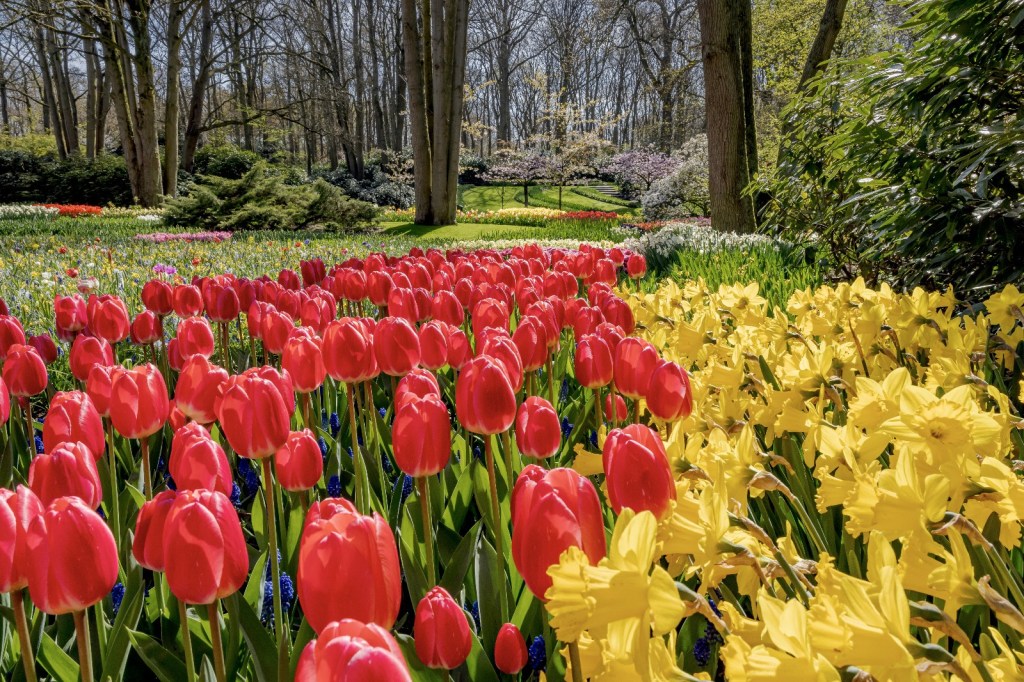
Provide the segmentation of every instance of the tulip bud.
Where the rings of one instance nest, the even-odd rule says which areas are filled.
[[[434,586],[420,601],[416,609],[414,628],[415,647],[417,655],[424,664],[431,668],[451,670],[459,667],[469,655],[472,645],[472,638],[466,614],[442,586]]]
[[[159,370],[153,364],[145,364],[132,369],[117,372],[113,379],[111,388],[110,419],[115,429],[126,438],[139,439],[148,437],[160,430],[166,421],[169,411],[169,401],[166,386]]]
[[[294,388],[298,393],[311,393],[321,386],[326,375],[326,370],[322,352],[322,341],[309,328],[303,327],[295,331],[287,341],[283,350],[282,359],[282,366],[288,373],[292,380]]]
[[[114,366],[107,366],[95,365],[89,373],[86,385],[86,392],[92,401],[94,406],[101,417],[109,417],[110,400],[113,377],[115,370]]]
[[[603,448],[603,461],[609,501],[616,514],[628,506],[636,512],[649,511],[659,518],[669,509],[670,501],[675,498],[675,485],[665,448],[658,434],[644,425],[635,424],[610,431]]]
[[[101,517],[78,497],[61,497],[49,504],[43,514],[33,517],[28,530],[28,550],[32,559],[29,564],[28,583],[33,602],[41,611],[53,615],[58,615],[85,610],[108,595],[117,579],[118,571],[117,549],[111,531]]]
[[[87,381],[91,371],[95,366],[108,367],[115,364],[112,347],[102,338],[80,335],[75,338],[70,351],[69,364],[73,375],[80,381]]]
[[[0,377],[0,428],[8,421],[10,414],[10,396],[5,383],[3,381],[2,377]]]
[[[401,470],[410,476],[419,477],[436,474],[443,470],[448,463],[451,452],[451,426],[447,408],[438,396],[433,395],[422,397],[409,396],[397,411],[392,429],[393,446],[396,463]]]
[[[558,563],[563,552],[571,546],[579,547],[593,565],[606,555],[606,542],[600,501],[592,483],[573,470],[562,468],[547,470],[532,464],[526,466],[517,479],[512,495],[512,554],[515,564],[527,586],[538,599],[545,600],[545,594],[552,582],[547,572],[549,567]]]
[[[178,324],[176,334],[177,349],[182,361],[187,361],[194,356],[199,355],[208,358],[212,356],[215,350],[215,341],[213,331],[205,318],[196,316],[183,319]]]
[[[19,397],[28,397],[39,394],[45,390],[48,382],[48,376],[44,361],[32,346],[16,344],[10,348],[3,365],[2,376],[10,394]]]
[[[666,421],[672,421],[686,418],[692,412],[692,398],[688,372],[674,362],[660,360],[652,374],[646,393],[646,404],[652,415],[659,419]]]
[[[35,349],[47,366],[55,362],[59,355],[59,353],[55,343],[49,334],[42,334],[29,336],[27,341],[29,345]]]
[[[300,544],[297,578],[298,597],[307,620],[314,631],[320,633],[333,621],[345,618],[353,618],[389,629],[394,625],[401,604],[402,586],[399,559],[393,531],[379,514],[364,516],[357,513],[353,505],[346,500],[328,499],[313,504],[309,510]]]
[[[543,367],[548,357],[547,330],[542,321],[534,317],[525,317],[520,322],[512,336],[512,340],[518,350],[522,363],[524,371],[531,372]]]
[[[617,422],[624,422],[628,417],[628,409],[624,399],[621,395],[615,394],[613,399],[613,394],[607,394],[604,400],[604,413],[607,419]]]
[[[44,424],[42,437],[45,451],[50,452],[62,442],[82,442],[98,461],[105,449],[105,436],[101,417],[89,395],[80,391],[57,392],[52,399]]]
[[[657,351],[651,343],[635,337],[628,337],[619,343],[614,355],[614,378],[616,387],[621,394],[634,399],[643,397],[650,382],[650,378],[659,359]]]
[[[164,529],[164,545],[165,573],[169,589],[179,600],[193,604],[207,604],[235,593],[244,583],[248,574],[248,556],[239,518],[228,497],[217,491],[195,490],[179,493],[167,516]]]
[[[181,318],[186,318],[199,315],[203,310],[203,304],[202,295],[198,287],[191,285],[179,285],[174,287],[172,294],[172,303],[173,309],[177,316]]]
[[[204,355],[194,355],[185,363],[180,372],[175,389],[175,404],[186,416],[201,424],[210,424],[216,420],[215,406],[222,386],[227,381],[229,376],[226,370],[212,363]]]
[[[116,343],[127,337],[129,333],[130,319],[126,305],[119,297],[107,294],[102,296],[93,295],[89,297],[87,308],[88,325],[92,333],[112,344]]]
[[[149,345],[163,338],[163,329],[161,320],[156,314],[149,310],[145,310],[136,316],[131,325],[131,338],[133,342],[138,345]]]
[[[603,387],[610,383],[613,377],[613,364],[611,352],[606,342],[599,336],[595,334],[583,336],[578,343],[574,360],[575,375],[577,380],[582,386],[592,389]]]
[[[230,496],[232,489],[232,478],[231,469],[223,449],[211,436],[205,427],[198,423],[192,422],[175,431],[168,463],[168,470],[174,481],[176,488],[180,491],[199,489],[215,490]]]
[[[169,315],[173,310],[173,295],[171,287],[167,282],[158,279],[154,279],[147,282],[143,287],[141,291],[141,298],[146,309],[161,317]]]
[[[390,682],[411,682],[410,674],[399,645],[388,631],[376,624],[367,624],[351,619],[344,619],[330,623],[324,628],[318,637],[306,645],[299,659],[294,682],[318,682],[338,680],[357,682],[370,682],[374,680],[386,680]]]
[[[164,538],[167,518],[172,507],[177,498],[178,493],[172,490],[164,490],[142,505],[138,514],[132,548],[132,554],[135,559],[142,567],[155,571],[163,571],[165,567]]]
[[[37,496],[27,487],[19,485],[16,491],[0,488],[0,593],[11,593],[22,589],[28,585],[28,576],[33,559],[28,546],[28,530],[32,521],[43,514],[44,508]]]
[[[406,374],[419,364],[420,354],[418,335],[412,324],[403,318],[386,317],[378,323],[373,334],[373,339],[375,350],[375,356],[382,372],[392,376],[402,376]]]
[[[13,346],[25,344],[26,338],[21,323],[17,318],[7,315],[0,315],[0,362],[4,361]]]
[[[87,307],[85,301],[81,296],[76,294],[69,296],[54,296],[54,305],[55,324],[57,328],[66,332],[76,332],[84,329],[87,323]]]
[[[325,330],[323,339],[322,352],[327,373],[336,381],[350,384],[368,380],[376,376],[379,372],[375,354],[372,333],[368,332],[366,327],[359,319],[345,317],[330,323]]]
[[[558,417],[550,402],[543,398],[537,397],[529,397],[520,406],[516,422],[516,441],[519,451],[524,455],[535,458],[546,458],[556,454],[561,444],[561,431]]]
[[[318,443],[309,428],[304,430],[290,433],[286,442],[275,454],[275,469],[277,479],[283,489],[290,491],[304,491],[313,488],[323,475],[323,457]]]
[[[278,384],[271,378],[262,377],[251,370],[243,374],[230,377],[224,384],[222,394],[217,403],[216,409],[221,427],[231,446],[240,456],[259,459],[269,457],[286,443],[290,430],[290,419],[294,398],[290,389],[283,395],[284,384]],[[284,378],[268,367],[280,380]]]
[[[434,320],[422,326],[419,332],[419,342],[421,354],[420,362],[422,366],[430,370],[437,370],[448,364],[448,332],[446,323]]]
[[[491,435],[503,432],[510,428],[516,418],[516,398],[504,366],[495,359],[485,355],[481,355],[467,362],[459,374],[456,386],[456,409],[459,421],[471,432],[483,435]]]
[[[528,661],[528,652],[524,638],[519,629],[513,623],[506,623],[500,629],[495,642],[494,658],[496,665],[501,672],[510,675],[516,675],[523,669]]]

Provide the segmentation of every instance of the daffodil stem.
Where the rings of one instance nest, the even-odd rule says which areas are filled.
[[[578,641],[573,641],[568,643],[573,682],[583,682],[579,650]]]
[[[79,656],[79,663],[82,682],[93,682],[94,679],[92,667],[92,655],[90,643],[88,619],[84,610],[74,611],[73,617],[75,625],[77,645]]]
[[[27,682],[37,682],[34,657],[29,628],[24,605],[24,590],[16,590],[11,593],[12,609],[14,613],[16,627],[21,653],[22,662]]]
[[[485,456],[488,472],[490,489],[497,568],[497,578],[499,594],[499,600],[503,622],[508,621],[508,604],[505,586],[505,558],[503,546],[503,528],[501,520],[500,505],[498,496],[496,474],[493,451],[491,440],[492,436],[488,434],[484,436],[485,446]]]
[[[433,544],[433,527],[431,521],[431,514],[429,492],[429,476],[422,476],[417,478],[418,491],[422,516],[423,532],[423,541],[425,549],[428,585],[433,588],[437,583]]]
[[[190,633],[188,625],[187,604],[179,599],[178,603],[181,632],[185,661],[187,682],[194,682],[195,678],[195,670],[193,653]],[[211,621],[211,632],[213,626]]]
[[[346,384],[353,459],[355,474],[355,498],[356,506],[360,513],[365,514],[369,513],[368,500],[366,500],[364,486],[366,478],[364,467],[364,463],[358,442],[358,431],[356,422],[354,393],[352,384]]]
[[[140,445],[142,466],[144,477],[144,491],[146,500],[152,499],[153,493],[152,480],[152,476],[150,468],[149,445],[147,436],[143,436],[140,440]]]
[[[281,653],[284,649],[284,625],[282,599],[280,584],[280,565],[277,552],[277,534],[275,518],[276,498],[271,458],[267,457],[262,460],[264,479],[264,498],[267,509],[267,534],[269,559],[271,566],[275,634],[278,646],[279,662],[279,679],[285,679],[287,661],[281,658]]]
[[[215,675],[218,682],[226,682],[226,671],[220,623],[220,603],[219,599],[208,605],[208,615],[211,634],[211,646],[213,651]]]

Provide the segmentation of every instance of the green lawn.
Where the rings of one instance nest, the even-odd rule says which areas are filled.
[[[460,206],[465,210],[489,211],[504,208],[523,207],[523,188],[510,186],[467,186],[460,189],[459,198]],[[564,187],[562,191],[562,206],[563,210],[582,211],[604,211],[631,214],[633,210],[622,205],[604,201],[577,193],[570,187]],[[530,207],[558,208],[558,187],[530,186]]]
[[[430,226],[416,225],[411,222],[383,222],[379,224],[390,234],[436,239],[447,239],[468,240],[481,239],[486,235],[513,238],[526,238],[543,236],[548,231],[544,228],[472,223],[460,223],[455,225],[439,226]]]

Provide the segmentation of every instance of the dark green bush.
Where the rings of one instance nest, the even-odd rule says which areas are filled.
[[[0,203],[17,202],[60,203],[106,205],[131,205],[132,194],[125,161],[122,157],[106,153],[91,161],[78,155],[62,161],[51,155],[37,155],[25,150],[0,150]]]
[[[202,147],[196,152],[194,169],[194,173],[198,175],[210,175],[233,179],[240,179],[254,167],[261,160],[259,155],[255,153],[230,144],[210,144]]]
[[[351,229],[371,223],[377,215],[377,208],[371,204],[351,199],[337,188],[322,180],[302,185],[289,185],[285,183],[287,175],[260,162],[239,179],[210,176],[198,177],[188,195],[168,202],[165,221],[171,225],[233,231],[262,230],[290,230],[306,228],[317,228],[333,230]]]

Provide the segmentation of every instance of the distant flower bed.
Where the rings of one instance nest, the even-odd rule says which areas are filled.
[[[118,218],[133,218],[144,221],[150,222],[154,222],[162,219],[164,209],[160,208],[150,208],[137,206],[121,207],[108,207],[104,208],[102,214],[105,217]]]
[[[511,207],[502,209],[486,211],[471,210],[467,211],[458,211],[456,217],[457,222],[482,224],[507,225],[526,227],[549,227],[553,224],[564,225],[568,223],[591,226],[597,224],[613,226],[621,219],[615,212],[591,211],[568,211],[539,207]],[[412,221],[416,215],[414,209],[391,210],[383,217],[384,221]]]
[[[159,232],[153,233],[138,234],[134,237],[138,240],[156,243],[161,243],[178,241],[193,242],[215,242],[217,243],[232,239],[232,232],[220,232],[167,233]]]
[[[18,204],[10,204],[6,205],[0,205],[0,220],[11,219],[49,218],[58,215],[59,211],[57,208],[38,205]]]
[[[103,213],[103,208],[98,206],[71,204],[39,204],[42,208],[56,209],[59,216],[66,217],[98,216]]]

